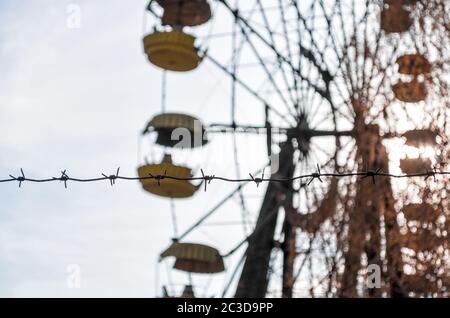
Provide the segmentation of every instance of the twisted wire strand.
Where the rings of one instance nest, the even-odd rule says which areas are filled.
[[[370,178],[374,184],[377,178],[382,177],[394,178],[398,179],[403,178],[423,178],[427,179],[431,177],[436,181],[436,176],[445,176],[450,175],[450,171],[441,171],[436,169],[409,174],[400,174],[386,173],[379,169],[351,172],[344,172],[340,173],[336,172],[321,172],[318,166],[317,171],[288,178],[277,178],[275,173],[272,177],[265,177],[263,172],[262,177],[256,177],[249,173],[249,177],[245,178],[231,178],[215,175],[208,175],[201,169],[201,176],[185,177],[180,177],[168,175],[167,173],[155,175],[150,174],[143,177],[132,177],[119,175],[120,169],[119,167],[115,174],[107,175],[103,173],[96,177],[82,178],[69,176],[66,170],[61,171],[60,177],[31,178],[26,176],[23,169],[20,170],[21,174],[17,176],[10,174],[8,179],[0,179],[0,183],[10,183],[17,182],[20,188],[24,182],[38,183],[63,182],[67,189],[68,182],[89,183],[94,182],[109,181],[110,185],[114,186],[117,180],[132,181],[157,180],[159,185],[162,180],[167,179],[182,181],[199,181],[204,182],[204,190],[207,191],[207,185],[216,180],[224,182],[241,183],[253,182],[258,186],[262,183],[272,182],[281,183],[285,183],[304,179],[308,179],[307,186],[315,180],[323,182],[322,178],[333,177],[339,178],[352,177],[360,177],[361,179]]]

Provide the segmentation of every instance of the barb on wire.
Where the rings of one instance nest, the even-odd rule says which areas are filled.
[[[104,178],[109,180],[110,181],[110,185],[113,186],[114,186],[116,181],[119,177],[120,167],[118,167],[115,175],[110,175],[108,176],[103,173],[102,174],[102,175]]]
[[[201,173],[204,181],[204,190],[206,193],[207,189],[207,185],[211,183],[211,181],[216,177],[213,175],[209,176],[204,174],[204,173],[203,169],[201,169]]]
[[[321,178],[322,175],[321,172],[319,165],[317,163],[317,171],[316,173],[312,173],[311,178],[307,184],[308,186],[316,179],[318,179],[322,184],[323,180]]]
[[[437,181],[436,175],[438,174],[436,167],[433,167],[433,169],[431,171],[427,170],[427,175],[425,176],[425,180],[426,180],[431,177],[433,177],[434,182],[438,182]]]
[[[10,174],[9,176],[13,179],[11,180],[9,181],[14,181],[14,180],[19,182],[19,188],[21,187],[22,183],[22,182],[26,181],[26,178],[23,170],[21,167],[20,172],[21,170],[21,176],[17,177],[15,177],[12,175]]]
[[[382,172],[382,168],[378,168],[377,170],[367,170],[366,168],[365,175],[360,179],[365,179],[369,177],[372,179],[372,182],[375,186],[376,182],[375,178],[381,174]]]
[[[255,182],[255,184],[256,184],[258,188],[260,184],[261,183],[267,180],[264,179],[265,171],[265,169],[263,169],[262,176],[261,178],[254,178],[252,174],[250,172],[249,175],[251,177],[251,181]]]
[[[61,176],[58,178],[53,177],[54,180],[58,180],[62,182],[64,182],[64,186],[66,190],[67,188],[67,182],[70,178],[69,177],[66,173],[66,170],[62,170],[64,171],[61,171]]]
[[[119,167],[115,174],[109,175],[101,173],[102,177],[84,178],[78,178],[72,177],[67,174],[67,170],[63,170],[58,177],[43,178],[39,179],[26,177],[23,169],[21,167],[19,176],[15,176],[10,174],[8,179],[0,179],[0,183],[18,182],[20,188],[24,182],[44,183],[58,181],[63,182],[66,189],[69,181],[74,182],[90,183],[100,181],[108,180],[113,187],[117,180],[134,181],[138,181],[151,179],[156,180],[160,186],[163,179],[169,179],[179,181],[201,181],[205,183],[204,188],[206,192],[208,186],[213,180],[217,180],[225,182],[239,183],[254,182],[258,187],[262,183],[267,182],[286,183],[298,180],[305,180],[305,185],[309,185],[316,179],[322,182],[324,177],[335,177],[339,178],[352,177],[359,177],[360,180],[370,178],[375,185],[376,178],[423,178],[426,180],[431,177],[437,182],[437,176],[450,175],[450,171],[440,171],[435,167],[431,170],[409,174],[395,174],[383,172],[381,168],[372,170],[368,169],[357,172],[346,172],[322,173],[318,165],[316,172],[308,174],[298,175],[291,178],[286,178],[266,177],[263,169],[261,177],[256,177],[249,172],[249,178],[234,179],[215,175],[208,175],[201,169],[201,176],[183,177],[172,176],[167,174],[167,170],[162,174],[157,175],[149,174],[149,176],[139,177],[129,177],[119,175],[120,169]]]
[[[161,184],[161,180],[165,179],[167,176],[167,171],[166,169],[163,175],[158,175],[154,176],[154,175],[150,173],[150,177],[156,180],[157,180],[158,186],[162,185]],[[136,178],[139,180],[148,179],[148,177],[146,178]],[[171,179],[175,179],[174,177],[170,177]],[[189,179],[184,179],[187,180]],[[136,179],[135,177],[134,179]],[[180,178],[179,180],[181,180]]]

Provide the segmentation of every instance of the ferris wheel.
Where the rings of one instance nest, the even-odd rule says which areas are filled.
[[[250,232],[229,252],[198,242],[185,241],[185,236],[202,225],[203,221],[229,200],[237,198],[243,212],[249,209],[248,199],[240,184],[224,199],[217,197],[218,204],[184,233],[179,234],[175,225],[173,242],[161,255],[161,259],[175,258],[173,268],[189,273],[189,283],[183,291],[182,297],[194,297],[192,274],[212,275],[228,270],[228,280],[223,296],[234,282],[237,297],[264,297],[325,296],[329,297],[386,296],[447,296],[450,285],[448,256],[449,204],[446,192],[450,186],[445,180],[375,178],[378,174],[399,171],[406,174],[422,173],[445,168],[448,157],[447,122],[449,103],[449,3],[444,0],[423,1],[335,0],[320,1],[268,0],[237,1],[227,0],[154,0],[148,4],[152,27],[143,38],[143,47],[150,63],[162,70],[162,112],[150,119],[143,132],[143,138],[150,138],[159,150],[159,159],[148,160],[138,168],[139,177],[169,175],[171,179],[153,178],[142,180],[143,189],[153,194],[173,200],[192,197],[209,183],[207,177],[202,183],[186,180],[193,176],[192,168],[177,163],[175,158],[200,148],[209,148],[215,141],[208,136],[227,133],[232,136],[236,178],[249,174],[239,164],[239,152],[244,151],[235,140],[239,134],[257,134],[265,137],[267,166],[273,179],[286,179],[290,182],[268,182]],[[197,115],[166,111],[167,72],[176,74],[188,72],[195,74],[205,63],[213,67],[220,73],[220,83],[229,83],[228,102],[229,121],[205,125]],[[380,286],[373,288],[364,283],[373,265],[380,269]],[[245,247],[244,255],[234,268],[226,268],[226,258]],[[240,115],[250,103],[256,118],[248,124],[240,124]],[[373,178],[339,177],[348,171],[364,171]],[[319,177],[308,180],[293,177],[317,171]],[[176,214],[172,203],[172,215],[175,223]],[[257,173],[266,173],[263,166]],[[328,173],[330,178],[319,178]]]

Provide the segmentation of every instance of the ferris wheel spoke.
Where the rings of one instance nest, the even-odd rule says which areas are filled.
[[[364,79],[365,83],[364,87],[363,85],[363,90],[367,90],[372,82],[372,80],[374,77],[377,66],[375,58],[378,56],[382,45],[382,32],[378,32],[375,39],[375,47],[372,52],[370,52],[371,57],[370,62],[370,67],[367,79]]]
[[[270,40],[272,45],[276,48],[276,42],[273,35],[274,33],[270,26],[266,13],[261,3],[261,0],[257,0],[258,5],[259,5],[263,21],[266,29],[269,35]],[[277,57],[277,62],[280,69],[281,70],[282,70],[281,74],[286,87],[290,87],[289,81],[285,70],[283,65],[279,60]],[[298,99],[295,99],[291,89],[289,89],[289,97],[292,102],[293,105],[298,105]],[[297,77],[293,76],[294,82],[294,87],[296,87],[296,78]],[[287,54],[290,54],[289,50]],[[286,34],[283,35],[286,36]]]
[[[316,100],[321,98],[322,96],[318,94],[316,94],[318,93],[307,84],[309,83],[302,82],[301,88],[300,92],[302,101],[301,105],[302,113],[307,115],[309,120],[310,119],[312,118],[311,113],[318,110],[317,109],[316,107],[313,111],[312,108],[317,106],[316,101]],[[312,76],[313,68],[309,65],[307,65],[303,66],[307,68],[305,76],[311,78]]]
[[[371,52],[370,53],[369,40],[370,36],[369,31],[369,24],[365,23],[363,27],[364,27],[364,31],[363,32],[365,36],[364,37],[364,51],[363,55],[364,57],[364,61],[362,67],[362,72],[360,84],[360,89],[361,91],[365,91],[366,86],[367,74],[366,75],[367,69],[367,64],[373,65],[373,64],[369,62],[372,62],[370,58]],[[368,0],[366,3],[366,7],[367,9],[366,13],[368,16],[369,8],[368,10],[369,2]],[[376,45],[378,46],[379,42],[378,44],[379,39],[376,39]],[[381,32],[379,32],[377,36],[377,38],[380,36]]]
[[[300,276],[307,261],[311,256],[312,246],[315,241],[317,232],[313,234],[313,235],[309,240],[309,245],[307,251],[305,252],[305,256],[303,260],[300,265],[296,271],[295,276],[294,274],[293,280],[294,284],[296,283]]]
[[[338,48],[337,42],[331,32],[332,27],[331,22],[335,14],[336,10],[334,7],[332,14],[328,16],[322,1],[320,1],[320,5],[328,28],[327,36],[330,40],[326,42],[326,47],[321,51],[325,51],[329,44],[330,41],[333,46],[334,50],[337,57],[337,66],[333,76],[329,75],[331,79],[329,83],[327,83],[327,90],[330,96],[329,100],[331,108],[335,117],[338,110],[331,97],[331,83],[335,83],[335,85],[340,96],[346,101],[346,96],[345,96],[336,80],[337,76],[339,72],[344,75],[345,73],[343,66],[347,64],[343,62],[343,54],[338,54],[344,50]],[[341,76],[347,84],[347,89],[351,95],[352,90],[352,86],[346,76]],[[311,29],[307,27],[306,20],[303,19],[306,31]],[[334,117],[334,125],[337,125],[336,119]],[[311,31],[310,33],[310,37],[313,38]],[[331,74],[331,71],[328,71],[328,74]],[[325,60],[325,58],[322,59]],[[326,68],[329,69],[329,67]]]
[[[274,79],[272,74],[268,68],[267,67],[258,51],[244,28],[241,28],[243,34],[257,59],[259,60],[260,64],[265,72],[269,81],[272,85],[275,90],[278,94],[279,97],[289,112],[292,114],[292,106],[288,103],[275,80]]]
[[[395,64],[396,56],[397,58],[397,53],[399,50],[399,46],[396,46],[396,47],[391,53],[386,64],[379,69],[379,71],[382,75],[378,85],[375,88],[375,90],[374,97],[382,95],[381,94],[381,92],[384,87],[382,86],[385,82],[388,75],[386,71],[390,67]]]
[[[321,60],[317,61],[317,56],[310,59],[316,61],[315,66],[320,69],[323,74],[325,81],[331,80],[332,78],[330,71],[330,67],[327,64],[325,57],[325,49],[320,49],[317,42],[314,39],[313,32],[313,28],[309,28],[306,20],[300,12],[298,5],[298,1],[292,0],[291,3],[296,10],[297,17],[298,21],[302,23],[303,28],[298,27],[298,32],[299,42],[301,42],[301,32],[305,31],[308,33],[312,48],[305,54],[313,54],[311,49],[314,49],[314,53],[316,53]],[[318,64],[325,66],[325,68],[321,68],[323,67]]]
[[[241,41],[241,44],[238,48],[237,43],[236,28],[233,31],[233,54],[232,61],[233,59],[232,80],[232,94],[231,99],[232,123],[233,127],[236,123],[236,81],[235,81],[237,69],[237,62],[238,56],[243,46],[243,41]],[[248,234],[248,219],[249,215],[247,207],[242,188],[239,188],[238,191],[239,200],[241,211],[241,215],[244,235],[247,236]],[[236,132],[237,131],[233,130],[233,154],[234,162],[236,173],[237,178],[240,179],[241,178],[240,171],[240,167],[238,158],[237,145],[237,139]]]
[[[268,71],[272,74],[272,77],[275,76],[280,73],[285,73],[285,70],[283,69],[283,65],[278,63],[275,63],[273,69]],[[257,93],[265,93],[269,94],[275,92],[277,92],[273,90],[266,90],[265,87],[268,82],[267,78],[256,90]],[[297,111],[295,107],[290,108],[288,110],[289,113],[294,119],[298,117],[298,114],[296,114],[296,110]],[[290,87],[288,83],[287,85],[288,86],[284,88],[284,91],[290,92],[295,90],[295,88],[294,87]],[[292,104],[295,105],[295,102]]]
[[[343,11],[340,0],[336,0],[331,14],[327,15],[324,2],[325,1],[321,0],[319,3],[326,18],[327,27],[327,36],[331,43],[336,54],[337,65],[336,74],[341,74],[340,78],[344,80],[347,86],[347,90],[351,95],[355,91],[355,87],[351,62],[349,56],[349,47],[352,43],[348,38],[345,28],[345,21],[346,19],[343,14]],[[334,27],[333,22],[338,23],[337,28],[341,30],[340,34],[341,38],[340,44],[339,42],[339,37],[337,33],[333,33],[332,31]]]
[[[308,101],[307,105],[309,105],[309,109],[306,113],[308,117],[308,125],[312,128],[314,128],[316,121],[320,121],[320,123],[324,123],[330,118],[333,119],[334,114],[328,110],[327,109],[327,113],[331,116],[328,119],[318,115],[325,109],[322,108],[320,104],[322,101],[318,95],[314,92],[312,90],[310,99]]]
[[[359,59],[360,55],[359,44],[358,27],[355,6],[355,0],[352,0],[351,4],[351,8],[352,24],[353,24],[351,40],[354,44],[352,46],[354,49],[354,61],[355,87],[355,94],[356,94],[360,95],[360,91],[359,86],[362,81],[360,75],[360,64]],[[366,14],[367,12],[367,6],[366,8]]]
[[[228,291],[235,279],[245,260],[246,252],[245,250],[244,252],[236,265],[228,281],[224,287],[222,293],[221,297],[226,297],[226,295]]]
[[[326,158],[334,158],[334,154],[333,152],[329,152],[329,150],[326,150],[320,146],[316,142],[312,142],[311,144],[313,149],[314,148],[317,149],[320,153],[324,154]],[[322,160],[316,156],[317,163],[318,162],[322,162]],[[314,152],[313,152],[314,154],[316,153]],[[340,137],[335,137],[338,138]]]
[[[254,90],[247,84],[240,79],[239,77],[235,76],[235,81],[241,86],[255,98],[260,101],[263,105],[268,107],[275,114],[288,123],[292,121],[291,120],[273,106],[267,103],[267,101],[263,98]],[[213,57],[205,52],[203,52],[205,57],[209,60],[215,65],[230,76],[233,76],[232,72],[229,71],[228,68],[223,65]]]
[[[382,45],[382,41],[383,37],[381,31],[369,30],[369,23],[365,22],[364,25],[364,53],[360,55],[364,56],[363,64],[361,67],[361,77],[359,80],[360,85],[359,90],[363,92],[366,92],[370,86],[374,77],[374,70],[378,67],[377,62]],[[371,39],[374,46],[374,48],[370,48],[369,41]],[[375,34],[375,38],[370,34]],[[369,11],[368,7],[366,11]]]
[[[351,89],[352,95],[357,91],[355,82],[358,81],[354,77],[354,71],[352,67],[352,62],[351,64],[349,53],[349,49],[352,48],[351,44],[351,39],[348,38],[345,27],[345,18],[343,12],[342,1],[337,1],[338,6],[337,9],[337,14],[339,19],[340,25],[340,29],[342,34],[343,42],[343,61],[346,68],[344,78],[348,78]]]
[[[282,26],[284,37],[285,42],[287,47],[288,56],[291,61],[294,61],[292,49],[291,42],[289,38],[289,32],[287,26],[287,21],[285,17],[285,15],[286,15],[284,6],[282,2],[282,0],[279,0],[279,10],[282,22]],[[293,87],[295,90],[296,93],[298,89],[298,87],[297,76],[293,76]],[[292,94],[291,97],[294,102],[294,106],[295,104],[298,108],[299,100],[298,92],[295,99]]]
[[[366,0],[363,11],[359,20],[358,17],[355,0],[352,0],[350,9],[352,20],[352,31],[351,42],[348,44],[355,49],[354,58],[355,89],[356,91],[355,93],[359,94],[362,90],[362,86],[364,85],[364,70],[366,63],[366,55],[361,52],[365,52],[368,38],[367,28],[369,27],[367,20],[371,11],[370,0]],[[361,49],[361,43],[364,46]],[[361,40],[360,36],[364,37]]]
[[[332,122],[333,119],[335,114],[331,113],[333,112],[328,112],[326,113],[322,113],[321,116],[316,115],[316,120],[310,120],[310,128],[313,130],[318,130],[319,128],[319,126],[323,126],[324,124],[328,124]],[[335,131],[337,130],[333,127],[332,130]],[[318,114],[319,112],[320,111],[315,112]],[[339,111],[336,112],[339,114]],[[319,106],[316,108],[320,108]]]
[[[357,151],[356,147],[352,147],[352,148],[348,153],[343,159],[343,165],[340,165],[339,162],[335,162],[338,167],[342,167],[350,171],[353,171],[354,165],[358,164],[357,163],[352,161],[353,159],[354,158],[355,158]],[[350,137],[346,144],[343,145],[343,148],[347,148],[350,144],[354,144],[354,139]]]
[[[334,77],[336,78],[340,75],[342,76],[338,77],[344,80],[348,91],[351,92],[352,90],[352,84],[347,76],[348,70],[348,61],[346,60],[345,49],[344,44],[339,45],[336,38],[333,34],[331,30],[333,29],[333,21],[336,15],[339,10],[337,6],[337,2],[334,4],[332,13],[328,16],[326,13],[325,6],[322,0],[319,3],[324,14],[324,18],[326,22],[327,26],[327,38],[332,46],[335,53],[334,55],[336,60],[335,66]]]
[[[248,233],[249,211],[248,211],[245,199],[242,188],[239,188],[238,193],[240,206],[241,208],[241,215],[243,226],[244,235],[247,237]],[[240,179],[241,177],[240,170],[240,166],[238,156],[237,138],[236,133],[237,132],[233,131],[233,151],[234,157],[233,155],[236,174],[237,178]]]
[[[278,59],[289,66],[292,71],[304,81],[306,82],[325,98],[329,99],[329,97],[326,90],[319,87],[319,86],[315,85],[309,81],[309,79],[303,76],[300,70],[296,69],[295,67],[289,59],[283,55],[266,39],[254,28],[245,19],[238,15],[236,11],[230,6],[226,0],[217,0],[224,4],[227,9],[235,16],[240,24],[248,28],[251,32],[253,34],[258,38],[269,48],[275,53]],[[309,51],[305,49],[305,53]],[[307,58],[311,56],[306,55]],[[318,62],[312,61],[316,63]]]
[[[278,57],[275,59],[277,60],[278,70],[281,71],[282,78],[287,89],[288,95],[293,105],[298,105],[298,97],[297,100],[291,92],[296,91],[297,83],[297,77],[293,75],[293,88],[289,81],[286,74],[283,63],[280,62]],[[261,15],[272,46],[276,49],[276,42],[274,38],[274,34],[273,27],[271,26],[267,17],[265,8],[262,5],[261,0],[257,0],[257,4],[258,4]],[[287,32],[286,26],[286,22],[282,14],[281,20],[283,29]],[[290,48],[288,46],[287,55],[291,57],[292,53],[290,52]],[[280,8],[284,8],[281,4]],[[285,32],[282,36],[286,36]]]

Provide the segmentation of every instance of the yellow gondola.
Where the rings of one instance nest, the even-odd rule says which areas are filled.
[[[427,90],[425,82],[419,81],[416,77],[412,81],[408,82],[404,82],[400,80],[397,84],[393,85],[392,88],[396,98],[401,101],[408,103],[417,103],[425,100],[427,96]]]
[[[413,23],[413,22],[410,16],[410,12],[405,9],[401,3],[396,3],[390,5],[382,10],[381,15],[381,29],[388,33],[401,33],[405,32],[409,30]]]
[[[157,144],[167,147],[172,147],[179,146],[189,148],[199,147],[205,145],[208,141],[206,137],[204,127],[200,120],[192,116],[178,113],[163,113],[155,116],[148,123],[143,133],[145,134],[150,131],[154,131],[158,134],[156,141]],[[178,128],[180,132],[174,131]],[[183,136],[180,138],[179,133],[180,133]],[[188,140],[184,140],[183,138],[188,138]],[[184,135],[189,133],[189,136]],[[181,131],[180,128],[185,130]]]
[[[205,23],[210,20],[211,16],[211,9],[209,3],[205,0],[157,0],[157,2],[164,10],[162,21],[163,25],[180,26],[197,26]]]
[[[431,171],[431,160],[427,158],[406,158],[400,160],[400,167],[403,172],[403,173],[408,174],[425,173],[423,172]]]
[[[410,146],[417,147],[428,145],[430,145],[434,146],[436,143],[436,137],[438,136],[438,132],[434,130],[428,129],[415,129],[417,130],[413,130],[405,132],[402,136],[407,139],[406,140],[406,145]]]
[[[402,74],[418,76],[419,75],[425,75],[430,74],[431,70],[431,64],[424,55],[416,53],[417,54],[408,54],[401,56],[397,59],[396,63],[399,67],[398,71]]]
[[[157,31],[146,36],[143,38],[144,49],[151,63],[161,68],[172,71],[183,72],[189,71],[195,69],[201,63],[202,59],[199,55],[197,48],[194,47],[195,37],[185,33],[178,29],[175,30],[164,32]]]
[[[190,181],[184,180],[179,180],[167,178],[160,180],[150,178],[141,180],[140,181],[144,189],[145,190],[153,194],[165,197],[174,198],[187,198],[193,196],[199,187],[194,185]],[[172,163],[170,156],[166,156],[160,164],[150,164],[142,166],[138,168],[138,177],[143,178],[154,176],[154,177],[166,175],[172,177],[184,179],[192,177],[191,169],[187,168],[188,167],[177,166]]]
[[[184,243],[174,242],[168,249],[161,254],[161,258],[170,257],[176,257],[174,268],[191,273],[217,273],[225,271],[223,259],[218,250],[212,247],[202,244]]]

